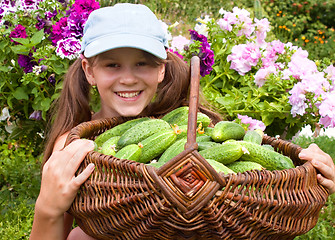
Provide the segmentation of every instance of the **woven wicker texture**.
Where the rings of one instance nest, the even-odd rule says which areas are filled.
[[[257,170],[234,174],[217,173],[198,152],[195,140],[196,124],[196,112],[198,100],[198,59],[192,60],[191,65],[192,74],[191,79],[190,106],[188,140],[184,151],[158,169],[151,166],[129,160],[120,159],[93,151],[89,153],[82,163],[78,172],[82,171],[91,161],[96,165],[96,169],[91,176],[81,187],[69,211],[75,218],[79,226],[88,234],[98,239],[282,239],[292,239],[297,236],[305,233],[315,226],[320,210],[327,200],[328,194],[327,190],[317,183],[316,171],[309,162],[302,163],[297,156],[302,149],[295,144],[268,136],[264,136],[262,144],[270,144],[278,151],[290,157],[295,162],[296,168],[279,171]],[[81,124],[70,131],[67,144],[79,138],[93,139],[106,130],[130,119],[122,117],[86,122]]]

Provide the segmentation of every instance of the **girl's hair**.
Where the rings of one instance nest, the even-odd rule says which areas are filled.
[[[43,164],[49,158],[53,150],[54,145],[58,137],[69,131],[77,125],[83,122],[91,120],[92,115],[89,104],[90,98],[90,91],[91,87],[87,80],[84,72],[81,66],[81,60],[79,57],[70,67],[64,79],[63,88],[60,97],[55,103],[53,114],[55,117],[51,126],[51,130],[48,136],[44,153]],[[187,63],[173,53],[168,51],[166,61],[147,53],[150,60],[156,65],[165,64],[165,75],[164,79],[158,86],[157,93],[153,102],[148,105],[144,112],[149,116],[156,116],[163,115],[172,110],[184,105],[188,105],[187,98],[189,92],[190,76],[190,69]],[[216,122],[221,119],[219,115],[200,105],[199,110],[207,114]],[[92,63],[91,59],[88,60]]]

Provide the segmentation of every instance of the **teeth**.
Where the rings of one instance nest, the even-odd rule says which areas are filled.
[[[138,96],[140,92],[133,92],[131,93],[117,93],[118,96],[125,98],[130,98]]]

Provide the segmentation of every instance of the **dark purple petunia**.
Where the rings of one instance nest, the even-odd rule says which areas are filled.
[[[37,65],[36,61],[34,61],[34,57],[33,59],[31,52],[27,57],[27,55],[23,55],[19,54],[18,57],[18,63],[21,68],[23,68],[23,70],[25,73],[29,73],[33,71],[33,67]]]
[[[49,82],[53,85],[55,85],[56,81],[55,76],[55,74],[51,74],[48,79]]]
[[[99,2],[94,0],[76,0],[74,4],[73,3],[73,8],[72,12],[76,12],[80,14],[79,15],[83,13],[88,13],[88,15],[94,10],[99,9],[100,7]]]
[[[200,47],[198,56],[200,59],[200,75],[203,77],[207,75],[212,71],[212,67],[214,63],[214,53],[211,49],[209,44],[207,40],[207,37],[201,34],[200,34],[194,30],[189,30],[191,35],[191,40],[196,41],[200,41],[201,43],[201,47]]]
[[[58,41],[67,37],[68,36],[64,36],[65,30],[65,29],[67,26],[68,17],[62,17],[56,24],[52,26],[52,30],[51,39],[54,46],[56,46]]]

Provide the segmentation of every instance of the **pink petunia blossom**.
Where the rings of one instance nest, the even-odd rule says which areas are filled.
[[[190,40],[183,36],[180,35],[178,36],[173,37],[171,43],[171,47],[172,49],[177,51],[179,52],[183,52],[184,50],[184,46],[188,44],[190,41]]]
[[[77,39],[73,37],[70,37],[70,38],[59,40],[57,44],[56,54],[62,58],[74,59],[74,58],[78,57],[81,47],[80,41]]]
[[[261,53],[259,47],[254,43],[249,43],[247,44],[242,44],[236,45],[232,48],[232,52],[227,58],[227,62],[231,61],[231,65],[230,68],[236,70],[240,75],[244,75],[251,70],[252,66],[257,66],[258,62],[261,57]]]
[[[334,128],[335,126],[335,93],[333,92],[332,92],[325,95],[324,98],[319,107],[319,113],[321,117],[319,121],[319,123],[323,125],[325,127],[330,127]]]
[[[265,18],[260,20],[256,19],[254,20],[255,22],[256,31],[255,29],[256,37],[256,43],[261,46],[264,46],[262,45],[266,44],[265,39],[267,35],[267,31],[268,33],[270,30],[270,22],[268,21],[269,20]]]
[[[241,121],[241,123],[248,125],[248,129],[250,130],[261,129],[263,132],[266,128],[265,124],[261,121],[254,119],[246,115],[242,115],[238,114],[237,116]]]
[[[265,68],[262,68],[257,71],[255,75],[255,84],[259,87],[263,86],[265,82],[267,77],[272,73],[276,73],[277,71],[276,67],[273,65],[270,66]]]

